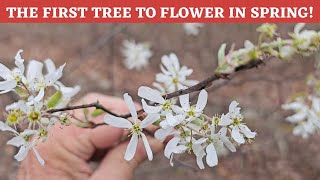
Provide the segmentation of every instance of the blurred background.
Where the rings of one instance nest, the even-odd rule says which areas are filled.
[[[138,101],[137,90],[142,84],[150,86],[155,79],[155,74],[161,71],[159,67],[161,56],[172,52],[176,53],[182,64],[194,69],[194,73],[189,79],[201,80],[213,73],[217,63],[217,51],[222,43],[235,44],[237,48],[241,48],[245,39],[257,43],[256,29],[260,24],[205,24],[198,36],[187,36],[181,24],[0,24],[0,62],[10,67],[14,66],[14,57],[18,49],[24,49],[23,56],[25,60],[35,59],[42,60],[49,58],[53,59],[56,64],[60,65],[67,61],[63,83],[69,86],[80,85],[82,89],[76,98],[91,92],[97,92],[121,97],[127,91]],[[229,104],[233,99],[239,102],[249,127],[259,133],[254,143],[240,147],[237,152],[219,158],[219,165],[213,168],[207,168],[203,170],[197,170],[194,158],[188,155],[177,157],[185,162],[191,162],[187,165],[177,162],[175,167],[171,167],[168,160],[162,154],[158,154],[154,161],[146,163],[138,169],[135,175],[135,179],[159,180],[164,179],[168,180],[179,179],[191,180],[198,179],[211,179],[220,180],[243,179],[247,180],[256,179],[277,179],[281,180],[294,179],[320,179],[320,137],[316,135],[308,139],[292,136],[292,127],[284,119],[288,113],[281,110],[281,104],[285,103],[292,94],[305,88],[304,81],[307,74],[313,71],[314,56],[306,58],[297,57],[291,62],[282,62],[276,59],[271,60],[261,67],[241,73],[223,86],[218,82],[209,89],[209,99],[206,114],[211,115],[226,112]],[[124,58],[121,52],[122,42],[127,39],[132,39],[138,42],[150,42],[153,53],[149,65],[140,71],[127,69],[122,62]],[[19,164],[12,159],[17,149],[5,145],[9,137],[4,133],[0,133],[0,180],[8,180],[15,179]],[[1,95],[0,102],[0,111],[3,112],[3,108],[14,100],[14,96],[10,95]],[[294,24],[278,24],[282,37],[288,37],[287,32],[293,31]],[[320,31],[320,24],[308,24],[306,28]]]

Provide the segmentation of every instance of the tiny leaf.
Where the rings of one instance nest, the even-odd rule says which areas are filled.
[[[47,108],[54,108],[61,100],[63,96],[62,92],[60,91],[58,91],[52,95],[49,99],[47,104]]]
[[[99,109],[95,109],[92,113],[91,116],[93,117],[97,117],[105,113],[103,110]]]

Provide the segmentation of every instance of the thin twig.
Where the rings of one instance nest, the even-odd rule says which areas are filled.
[[[82,109],[94,107],[97,109],[99,109],[110,114],[114,116],[126,118],[126,116],[124,116],[124,117],[113,112],[109,110],[103,106],[98,102],[93,103],[87,104],[72,106],[68,106],[63,108],[55,109],[51,109],[46,112],[49,113],[53,113],[67,111],[79,109]]]

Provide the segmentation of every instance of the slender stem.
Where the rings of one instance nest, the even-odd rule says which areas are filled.
[[[94,107],[97,109],[99,109],[110,114],[114,116],[126,118],[126,116],[122,116],[115,113],[109,110],[103,106],[98,102],[95,102],[95,103],[79,105],[75,106],[68,106],[64,108],[57,109],[53,109],[47,110],[47,113],[51,113],[51,114],[53,113],[67,111],[79,109],[83,109],[87,108]]]

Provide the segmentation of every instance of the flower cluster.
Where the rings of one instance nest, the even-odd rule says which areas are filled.
[[[123,46],[122,53],[125,58],[124,61],[125,66],[129,69],[135,69],[139,70],[149,64],[149,59],[150,59],[153,53],[152,52],[150,49],[150,45],[147,43],[136,43],[134,40],[130,41],[126,40],[123,42]]]
[[[283,110],[292,110],[296,113],[286,118],[287,121],[296,125],[294,129],[293,130],[293,134],[297,136],[300,136],[304,138],[308,138],[311,135],[320,130],[320,97],[316,97],[312,96],[304,97],[300,96],[302,97],[297,97],[294,101],[287,104],[282,105]]]
[[[206,163],[211,167],[218,165],[218,154],[223,152],[227,148],[232,152],[236,152],[236,146],[249,142],[256,136],[256,133],[251,131],[245,124],[237,102],[233,101],[229,107],[229,112],[220,116],[217,115],[212,118],[207,117],[203,112],[207,103],[208,94],[204,89],[200,93],[196,105],[190,105],[189,94],[183,95],[179,97],[180,106],[176,104],[171,100],[164,98],[159,91],[153,89],[145,86],[141,86],[138,91],[138,95],[142,98],[142,106],[147,115],[140,123],[131,97],[127,94],[123,95],[132,116],[132,120],[128,120],[110,115],[105,115],[105,123],[115,127],[128,129],[131,134],[131,139],[128,145],[125,155],[125,160],[131,160],[134,156],[137,146],[139,138],[141,138],[145,147],[149,160],[152,160],[152,151],[145,135],[143,129],[152,124],[157,124],[161,127],[155,133],[155,138],[161,141],[169,139],[164,151],[164,155],[169,159],[172,165],[173,155],[187,152],[192,153],[196,156],[196,160],[199,168],[204,169],[203,157],[206,157]],[[149,105],[146,100],[153,103]]]
[[[161,58],[161,72],[156,75],[156,82],[152,84],[156,89],[144,86],[139,88],[138,95],[142,100],[143,113],[138,114],[131,97],[126,93],[124,99],[132,116],[128,119],[122,118],[127,116],[118,116],[106,109],[95,106],[85,105],[72,108],[78,108],[96,107],[96,113],[109,112],[104,118],[106,124],[119,128],[123,128],[127,130],[131,138],[125,153],[125,160],[132,160],[135,155],[139,140],[143,143],[149,160],[153,160],[153,154],[146,134],[148,126],[155,125],[160,128],[154,133],[154,137],[163,142],[167,142],[164,152],[165,157],[171,160],[169,164],[173,165],[173,156],[178,154],[187,153],[193,154],[200,169],[205,168],[204,159],[208,166],[212,167],[218,165],[218,156],[228,151],[235,152],[237,147],[243,144],[252,142],[257,133],[250,130],[246,124],[236,101],[230,103],[228,112],[220,115],[209,116],[204,113],[208,98],[208,94],[203,85],[206,80],[196,86],[185,91],[180,91],[197,84],[199,82],[186,79],[192,74],[193,70],[180,64],[178,57],[172,53]],[[66,87],[60,82],[65,64],[57,68],[52,60],[48,59],[43,62],[31,60],[26,67],[21,54],[23,50],[19,50],[15,57],[15,68],[11,69],[0,63],[0,94],[15,92],[19,97],[18,101],[6,106],[4,115],[5,121],[0,121],[0,131],[10,132],[14,137],[6,143],[19,148],[18,153],[14,156],[16,160],[21,161],[26,157],[29,151],[33,151],[40,164],[45,165],[44,161],[36,148],[37,142],[45,142],[52,126],[58,123],[66,126],[71,124],[70,114],[63,112],[73,107],[66,107],[81,87]],[[284,40],[277,36],[275,24],[264,24],[256,30],[260,33],[257,45],[248,40],[244,42],[244,47],[235,51],[233,45],[226,54],[226,44],[222,44],[218,52],[218,66],[213,77],[226,77],[251,61],[263,60],[269,57],[276,57],[287,60],[297,53],[307,57],[320,48],[320,33],[312,30],[302,30],[305,24],[300,23],[295,26],[293,33],[289,33],[290,38]],[[283,109],[295,111],[295,114],[286,118],[290,122],[298,125],[293,129],[294,134],[306,137],[318,131],[320,127],[320,81],[314,80],[319,78],[313,78],[307,82],[312,91],[295,97],[293,101],[287,104],[283,105]],[[145,43],[136,43],[132,41],[124,41],[122,52],[125,58],[125,64],[128,69],[141,69],[147,65],[152,54],[149,46]],[[198,23],[187,23],[183,25],[186,30],[187,34],[197,35],[202,24]],[[189,94],[184,93],[202,89],[199,94],[197,102],[193,104]],[[94,128],[102,124],[95,124],[90,123],[83,123],[78,126]],[[184,94],[177,97],[167,98],[166,94],[174,92]]]
[[[169,93],[192,86],[198,83],[198,81],[194,80],[188,80],[187,77],[191,75],[193,71],[193,70],[185,66],[181,66],[178,58],[175,53],[170,53],[172,54],[162,56],[160,68],[161,68],[161,73],[156,74],[156,82],[153,83],[154,88],[155,87],[163,94]]]
[[[16,102],[7,106],[5,114],[6,119],[5,123],[0,121],[0,130],[12,133],[14,137],[6,143],[20,148],[19,152],[15,155],[15,159],[19,161],[23,160],[31,149],[33,150],[39,162],[43,165],[44,161],[35,148],[36,142],[43,142],[47,139],[49,130],[55,123],[60,121],[64,125],[66,125],[68,120],[66,114],[59,113],[51,114],[47,113],[46,111],[52,108],[58,108],[65,107],[70,101],[73,96],[78,93],[81,87],[66,87],[58,80],[62,77],[65,64],[57,68],[56,67],[52,60],[48,59],[43,62],[31,60],[26,68],[24,64],[24,60],[21,55],[23,51],[19,50],[15,57],[15,63],[16,67],[11,70],[4,65],[0,63],[0,77],[4,80],[0,82],[0,93],[2,94],[10,92],[14,92],[21,98]],[[44,65],[46,69],[46,74],[43,74]]]
[[[218,55],[218,64],[219,66],[216,70],[217,73],[229,73],[234,72],[235,69],[240,66],[246,64],[250,61],[266,59],[265,57],[269,57],[271,56],[286,60],[290,59],[293,55],[298,54],[305,56],[311,55],[319,49],[320,45],[320,33],[313,30],[302,30],[306,24],[303,23],[298,23],[295,27],[293,33],[289,33],[291,39],[284,40],[279,37],[275,38],[277,27],[275,24],[264,24],[260,26],[257,30],[260,34],[258,43],[256,45],[251,42],[247,40],[244,43],[244,48],[234,50],[234,44],[226,55],[226,44],[222,44],[219,50]]]
[[[302,138],[306,138],[320,131],[320,90],[319,88],[320,82],[316,76],[310,75],[307,79],[307,86],[310,90],[306,92],[301,92],[296,94],[289,103],[281,105],[284,110],[290,110],[296,113],[292,115],[287,117],[286,118],[286,122],[287,121],[295,125],[293,132],[294,135],[304,137]]]

